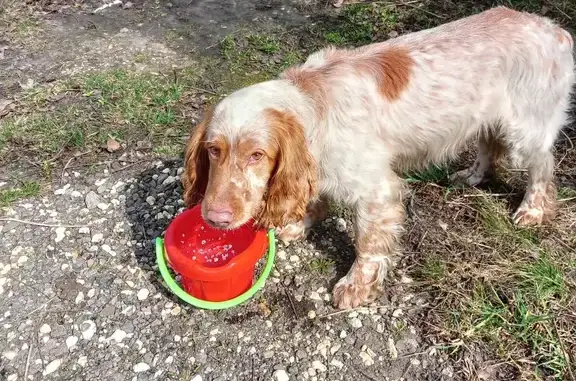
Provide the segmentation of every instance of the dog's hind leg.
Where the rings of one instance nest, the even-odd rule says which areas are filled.
[[[451,182],[463,184],[470,186],[475,186],[485,181],[487,177],[487,175],[505,151],[505,147],[492,131],[486,131],[481,133],[478,139],[478,152],[474,164],[468,168],[454,173],[451,177]]]

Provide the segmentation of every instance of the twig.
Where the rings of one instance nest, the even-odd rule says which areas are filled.
[[[62,171],[61,178],[61,182],[63,182],[64,176],[65,173],[73,159],[87,154],[91,152],[90,150],[82,153],[80,153],[75,155],[70,158],[64,167]]]
[[[480,193],[476,194],[467,194],[460,196],[464,198],[475,197],[482,197],[486,196],[501,197],[512,196],[519,195],[519,193]]]
[[[568,197],[570,198],[566,198],[557,200],[559,202],[563,202],[570,201],[576,199],[576,197]]]
[[[568,154],[568,153],[574,149],[574,145],[572,141],[568,135],[562,130],[559,131],[564,135],[566,139],[569,143],[571,147],[568,149],[566,151],[563,156],[558,162],[556,165],[556,168],[559,168],[561,164],[564,160]]]
[[[371,381],[379,381],[376,378],[368,374],[367,374],[362,370],[356,367],[354,367],[355,370],[361,374],[366,378]]]
[[[222,95],[218,93],[210,90],[198,87],[193,86],[189,86],[187,87],[195,90],[204,92],[209,93],[213,95],[219,96]]]
[[[576,380],[573,373],[572,368],[571,362],[570,355],[565,346],[562,338],[558,329],[555,318],[552,318],[554,329],[563,352],[565,359],[568,371],[571,380]]]
[[[440,19],[445,19],[445,17],[432,12],[425,9],[417,6],[411,3],[400,3],[397,5],[405,5],[414,9],[422,11],[422,12]]]
[[[550,4],[553,5],[558,11],[559,12],[570,20],[572,20],[572,17],[570,16],[566,13],[558,6],[555,4]]]
[[[427,350],[419,352],[411,353],[396,357],[399,359],[411,357],[420,355],[425,354],[428,352],[428,348]]]
[[[28,375],[30,362],[31,355],[33,344],[31,341],[30,344],[26,362],[24,377],[24,381],[28,379]]]
[[[136,165],[141,163],[146,162],[153,160],[155,160],[152,158],[147,158],[149,159],[145,159],[134,162],[123,167],[118,169],[111,172],[112,174],[120,172]]]
[[[32,221],[16,219],[17,218],[0,218],[0,221],[13,222],[37,226],[48,227],[54,227],[59,228],[57,227],[68,228],[76,228],[85,227],[89,225],[65,225],[59,224],[41,223]]]
[[[283,288],[285,294],[289,301],[294,315],[297,320],[299,319],[299,316],[295,307],[292,299],[285,285],[281,282],[280,283]],[[276,266],[275,265],[274,267],[277,272],[278,270]]]

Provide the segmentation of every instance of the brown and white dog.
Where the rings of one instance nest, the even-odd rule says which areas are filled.
[[[558,133],[566,122],[570,95],[575,80],[572,36],[547,18],[498,7],[478,14],[437,27],[351,50],[328,48],[311,55],[303,65],[287,69],[278,79],[257,84],[235,92],[219,102],[192,134],[185,154],[184,195],[187,206],[202,202],[202,212],[206,221],[217,228],[233,229],[253,218],[264,228],[276,228],[281,239],[288,240],[303,237],[310,226],[325,216],[326,198],[346,203],[356,209],[356,259],[348,274],[337,283],[333,291],[334,304],[340,308],[350,308],[372,300],[380,289],[393,255],[397,253],[403,225],[402,182],[396,173],[452,158],[472,139],[478,141],[478,155],[472,167],[454,175],[471,186],[481,183],[490,167],[505,152],[514,165],[528,170],[529,179],[525,198],[513,216],[515,223],[523,225],[541,224],[553,217],[555,194],[552,148]]]

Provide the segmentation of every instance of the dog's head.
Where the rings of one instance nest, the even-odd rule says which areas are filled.
[[[303,218],[308,202],[316,194],[316,166],[307,146],[303,127],[296,114],[287,110],[271,107],[270,97],[282,97],[271,89],[256,85],[236,92],[223,100],[213,109],[207,112],[203,121],[194,130],[188,142],[185,155],[185,172],[183,176],[184,200],[188,207],[201,203],[203,218],[212,226],[224,229],[234,229],[253,219],[263,228],[279,227]]]

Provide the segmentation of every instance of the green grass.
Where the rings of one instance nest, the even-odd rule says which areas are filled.
[[[335,265],[335,263],[332,259],[326,258],[317,258],[310,261],[309,266],[311,270],[323,275],[329,274],[333,269]]]
[[[39,195],[40,191],[40,185],[35,182],[28,182],[24,181],[19,187],[0,191],[0,207],[4,207],[8,206],[15,201],[25,198],[32,197]]]
[[[54,154],[65,148],[79,148],[84,145],[86,133],[94,126],[90,126],[90,115],[80,108],[75,106],[65,106],[50,113],[40,112],[34,112],[30,114],[18,115],[4,120],[0,127],[0,152],[6,151],[12,148],[30,152],[35,155],[45,156]]]
[[[118,70],[110,72],[91,75],[81,81],[82,93],[92,101],[101,105],[106,113],[118,124],[128,124],[149,129],[159,126],[169,125],[175,122],[174,107],[184,91],[184,84],[165,77],[147,74],[138,74],[122,70]]]
[[[220,80],[221,85],[219,89],[219,93],[228,94],[234,90],[276,77],[282,70],[304,60],[298,47],[297,40],[292,37],[279,38],[283,31],[279,30],[257,33],[242,30],[236,33],[227,36],[220,42],[220,52],[225,64],[222,72],[213,75]]]
[[[568,187],[559,187],[557,191],[557,196],[559,200],[567,199],[571,200],[576,198],[576,189]]]
[[[566,302],[570,291],[565,282],[562,270],[549,258],[543,257],[535,261],[514,268],[514,276],[507,285],[491,282],[483,282],[478,285],[470,300],[462,306],[465,323],[458,330],[465,328],[464,336],[470,339],[481,339],[490,343],[499,350],[499,354],[509,361],[514,362],[526,357],[535,363],[534,373],[561,380],[568,364],[555,321],[555,315]]]
[[[508,211],[504,207],[497,199],[487,195],[482,195],[474,199],[474,207],[478,212],[478,216],[486,234],[498,239],[505,244],[507,248],[519,248],[538,250],[538,246],[540,239],[537,231],[534,229],[525,228],[517,226],[513,223]]]
[[[365,4],[359,3],[346,6],[343,10],[337,25],[322,34],[326,43],[342,46],[350,45],[353,46],[369,43],[373,41],[385,39],[385,36],[397,26],[399,19],[403,17],[402,13],[392,6],[375,3],[371,4]]]
[[[29,160],[40,163],[55,155],[66,151],[98,149],[111,136],[119,140],[130,144],[140,140],[149,140],[166,151],[176,152],[175,144],[180,150],[179,138],[189,132],[189,123],[180,112],[181,103],[186,87],[194,81],[193,76],[183,72],[178,77],[137,73],[126,70],[113,70],[66,80],[49,87],[39,87],[31,90],[23,96],[22,101],[27,112],[5,118],[0,125],[0,152],[5,154],[17,150],[29,155]]]
[[[477,213],[472,225],[464,217],[457,222],[454,233],[449,235],[447,246],[429,248],[423,247],[423,259],[415,271],[416,276],[424,285],[440,301],[429,317],[437,319],[440,329],[435,333],[445,338],[447,343],[465,343],[456,345],[448,344],[456,353],[474,343],[482,343],[492,350],[494,354],[520,371],[523,379],[542,380],[546,379],[561,380],[567,375],[569,363],[563,348],[576,344],[576,334],[571,321],[562,313],[575,303],[573,286],[566,279],[576,257],[576,253],[558,249],[545,243],[542,229],[517,227],[511,221],[510,214],[502,201],[493,197],[480,195],[467,200],[469,208]],[[455,249],[447,252],[445,248]]]
[[[421,172],[410,172],[406,173],[404,177],[405,181],[409,184],[426,183],[438,183],[447,182],[449,175],[448,168],[432,165]]]

